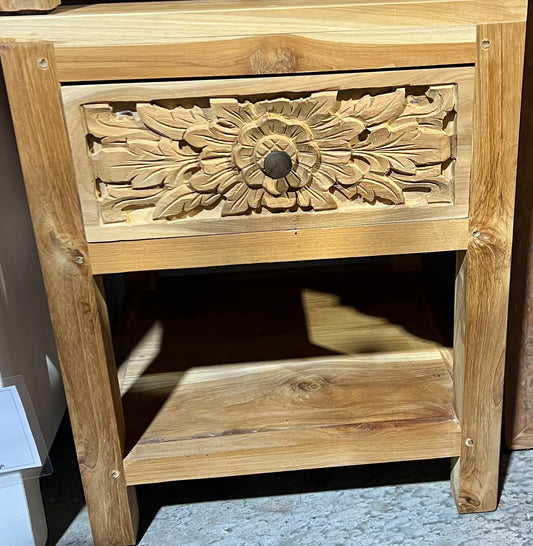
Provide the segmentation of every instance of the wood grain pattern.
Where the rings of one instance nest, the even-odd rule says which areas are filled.
[[[459,426],[455,420],[417,422],[413,420],[400,424],[393,422],[375,423],[293,431],[266,432],[242,449],[242,439],[237,435],[228,440],[208,439],[203,442],[203,450],[199,452],[197,440],[174,442],[159,445],[154,450],[154,444],[142,444],[124,462],[127,482],[132,485],[161,482],[180,479],[195,479],[199,476],[216,477],[338,466],[450,457],[458,456]],[[185,456],[175,455],[178,447],[183,450]]]
[[[475,25],[479,23],[522,21],[526,18],[526,3],[522,0],[453,0],[453,10],[449,0],[423,0],[397,2],[392,0],[358,1],[353,0],[284,2],[280,0],[273,2],[242,1],[207,3],[200,0],[188,1],[106,4],[78,6],[75,10],[66,7],[46,16],[29,16],[23,20],[1,20],[0,34],[8,38],[30,38],[54,41],[62,47],[84,47],[108,45],[137,45],[180,43],[226,37],[238,37],[297,34],[331,36],[333,42],[335,34],[363,32],[370,36],[368,43],[398,43],[398,36],[402,37],[401,43],[440,43],[474,41]],[[226,24],[219,24],[222,18]]]
[[[479,512],[496,509],[498,497],[498,476],[509,280],[520,102],[525,24],[517,23],[505,25],[481,25],[477,36],[479,46],[474,113],[474,157],[470,204],[470,228],[472,236],[461,268],[466,274],[466,279],[459,284],[464,287],[458,292],[458,305],[464,318],[464,329],[456,329],[455,360],[458,364],[454,382],[456,386],[456,409],[460,419],[462,431],[462,456],[455,461],[452,474],[452,485],[459,512]]]
[[[348,71],[370,69],[433,66],[441,64],[444,58],[449,65],[472,64],[475,60],[475,33],[464,30],[458,42],[451,42],[456,38],[451,32],[443,34],[420,29],[418,36],[403,37],[410,43],[384,43],[391,38],[381,32],[383,43],[375,43],[376,33],[329,33],[306,36],[269,36],[238,38],[227,38],[223,40],[197,41],[180,44],[173,43],[158,45],[151,44],[135,45],[71,47],[57,47],[57,53],[59,76],[62,82],[189,78],[242,76],[253,75],[313,73],[325,70],[336,71]],[[468,41],[469,34],[473,34],[472,41]],[[442,42],[432,43],[439,38]]]
[[[184,374],[169,374],[165,377],[148,379],[156,381],[158,390],[174,381],[171,399],[166,401],[164,410],[154,419],[131,455],[132,460],[141,445],[160,443],[163,437],[167,442],[197,439],[201,447],[205,438],[278,431],[287,431],[305,428],[322,428],[387,421],[422,420],[454,420],[454,415],[451,404],[451,380],[442,363],[439,352],[432,355],[422,358],[417,354],[395,355],[381,355],[381,363],[376,357],[358,358],[328,357],[272,364],[268,363],[247,363],[190,369]],[[428,400],[419,400],[419,391],[432,392],[431,404]],[[151,385],[144,379],[137,387],[146,395]],[[181,455],[192,455],[176,445],[174,450]]]
[[[467,216],[470,172],[473,67],[450,68],[291,77],[68,86],[63,91],[87,236],[90,242],[308,228]],[[269,181],[260,168],[268,149],[282,145],[290,152],[294,166],[291,185],[285,180]],[[260,151],[251,146],[253,139],[261,139]],[[307,112],[317,110],[310,121]],[[290,186],[281,193],[279,185]]]
[[[328,2],[227,2],[207,3],[194,1],[105,4],[59,9],[50,15],[0,19],[0,35],[6,38],[51,41],[57,45],[59,78],[63,81],[91,81],[121,79],[194,77],[269,74],[423,66],[472,62],[474,56],[475,24],[525,20],[526,13],[524,0],[455,0],[451,10],[449,1],[411,1],[405,2],[340,0],[332,4]]]
[[[116,340],[130,355],[121,363],[122,390],[133,437],[142,436],[124,460],[128,483],[141,483],[371,462],[457,455],[459,448],[459,427],[453,410],[451,378],[442,357],[443,349],[428,317],[419,286],[410,275],[342,272],[314,275],[302,270],[290,274],[263,273],[194,279],[182,275],[179,283],[161,280],[161,292],[145,294],[142,307],[132,307],[127,327],[122,330],[130,340]],[[250,308],[247,296],[260,281],[263,299]],[[138,414],[139,407],[148,408],[154,419]],[[189,281],[196,289],[183,292]],[[203,296],[196,293],[201,285]]]
[[[94,274],[98,274],[159,269],[175,269],[221,265],[279,262],[363,256],[393,255],[407,253],[434,252],[465,249],[469,240],[468,219],[443,220],[396,223],[335,228],[324,228],[269,232],[154,239],[89,244],[89,253]]]
[[[113,403],[113,391],[118,389],[117,381],[111,381],[108,371],[101,323],[81,220],[78,197],[73,182],[74,178],[69,146],[63,119],[59,86],[53,64],[53,46],[46,44],[10,44],[1,46],[0,53],[26,188],[41,264],[80,466],[94,538],[96,544],[129,544],[136,540],[124,475],[113,481],[110,473],[116,469],[122,472],[122,455],[117,410]],[[46,68],[40,68],[39,61],[44,58],[49,62]]]

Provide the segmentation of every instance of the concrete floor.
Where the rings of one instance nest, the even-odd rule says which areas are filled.
[[[505,546],[533,544],[533,450],[504,454],[502,458],[502,494],[499,509],[494,513],[458,516],[449,489],[449,460],[441,460],[366,466],[172,483],[137,487],[141,515],[140,546],[210,546],[368,546],[372,545]],[[49,545],[91,545],[92,541],[68,423],[62,425],[51,455],[54,472],[52,476],[42,479],[42,489],[49,527]]]

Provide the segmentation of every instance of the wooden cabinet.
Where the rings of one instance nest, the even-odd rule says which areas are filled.
[[[95,544],[135,543],[135,485],[180,479],[435,457],[452,457],[452,489],[460,512],[479,512],[496,509],[510,256],[526,4],[522,1],[460,0],[456,2],[295,2],[178,2],[92,5],[50,14],[0,18],[1,59],[52,317]],[[247,290],[243,285],[224,288],[225,301],[189,299],[197,307],[195,344],[167,354],[168,371],[153,368],[149,354],[163,350],[157,331],[151,331],[141,352],[120,362],[121,393],[99,275],[108,273],[434,252],[458,252],[453,352],[434,334],[424,301],[416,296],[396,308],[413,309],[413,328],[399,329],[378,318],[386,307],[363,313],[356,300],[362,293],[385,305],[419,291],[369,276],[350,306],[336,292],[280,279]],[[253,349],[253,331],[286,305],[285,329],[265,332],[264,358],[236,357],[231,348]],[[288,318],[294,292],[307,322],[306,344]],[[191,322],[171,314],[165,320],[170,332],[188,331]],[[205,345],[224,357],[219,361],[200,358]],[[236,324],[233,335],[217,336],[217,325]],[[280,356],[271,350],[279,344],[291,349]],[[192,294],[186,285],[174,306]],[[132,327],[150,313],[142,309]]]

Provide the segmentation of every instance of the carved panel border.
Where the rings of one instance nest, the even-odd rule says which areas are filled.
[[[89,152],[93,166],[96,196],[103,223],[126,222],[130,210],[149,209],[153,220],[176,220],[214,209],[222,216],[259,214],[266,215],[298,211],[317,212],[379,202],[386,205],[404,205],[408,195],[416,193],[424,204],[453,203],[456,126],[456,85],[437,85],[416,88],[400,87],[350,97],[350,92],[327,91],[294,98],[278,97],[255,101],[213,97],[206,103],[167,106],[168,101],[138,102],[125,107],[119,103],[87,104],[82,107]],[[282,152],[290,168],[282,178],[276,178],[266,169],[265,160],[274,152]]]

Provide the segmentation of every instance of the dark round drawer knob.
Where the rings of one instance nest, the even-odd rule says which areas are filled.
[[[263,169],[266,175],[274,179],[278,179],[286,177],[290,172],[292,168],[292,161],[289,155],[283,151],[272,151],[265,157]]]

